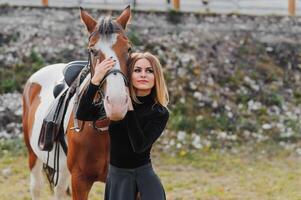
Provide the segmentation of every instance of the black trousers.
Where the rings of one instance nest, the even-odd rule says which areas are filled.
[[[135,200],[138,192],[140,193],[141,200],[166,200],[164,189],[159,178],[155,173],[150,162],[147,164],[133,169],[129,169],[119,168],[109,164],[109,170],[106,182],[105,193],[105,200]]]

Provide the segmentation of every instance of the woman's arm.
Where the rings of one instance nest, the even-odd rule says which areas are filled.
[[[127,114],[127,128],[130,141],[133,148],[134,152],[139,153],[143,152],[144,151],[150,147],[159,137],[162,133],[166,126],[169,117],[169,113],[167,109],[164,107],[156,108],[154,112],[156,113],[154,119],[148,122],[145,126],[146,127],[141,127],[138,121],[136,114],[134,110],[129,110]]]
[[[116,62],[115,60],[112,60],[112,57],[106,59],[101,62],[97,59],[96,65],[94,70],[94,74],[87,89],[82,96],[79,103],[79,106],[76,113],[76,118],[80,120],[87,121],[93,121],[98,119],[101,117],[105,116],[105,111],[102,103],[97,105],[95,105],[93,101],[98,88],[101,81],[104,77],[107,72],[112,69]]]
[[[104,109],[102,104],[95,105],[93,101],[95,95],[98,89],[98,85],[94,85],[91,81],[87,89],[82,96],[80,100],[78,108],[76,114],[76,118],[80,120],[87,121],[92,121],[96,120],[105,115]]]

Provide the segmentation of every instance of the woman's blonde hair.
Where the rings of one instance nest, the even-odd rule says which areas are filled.
[[[155,102],[160,104],[166,108],[169,101],[169,96],[165,81],[162,67],[158,58],[152,54],[148,52],[144,52],[146,53],[133,53],[130,55],[127,68],[128,68],[129,82],[129,89],[132,100],[137,103],[141,103],[137,98],[132,82],[132,75],[134,68],[135,64],[138,60],[143,59],[143,58],[148,60],[153,68],[154,73],[155,81],[154,87],[153,87],[151,92],[154,98]]]

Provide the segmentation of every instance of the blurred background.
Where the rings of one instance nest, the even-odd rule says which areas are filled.
[[[118,0],[0,0],[0,151],[0,196],[2,200],[15,199],[30,199],[29,188],[29,173],[27,161],[27,153],[23,143],[21,119],[22,114],[21,95],[23,86],[30,75],[46,65],[87,59],[87,41],[88,35],[79,17],[79,6],[86,8],[93,17],[97,18],[103,15],[117,16],[130,3],[133,13],[127,33],[136,51],[150,51],[159,57],[164,69],[165,76],[170,94],[170,118],[164,134],[154,146],[153,161],[166,189],[168,199],[203,199],[208,200],[235,199],[274,199],[287,200],[301,199],[301,106],[301,0],[138,0],[134,1]],[[89,199],[102,199],[104,184],[96,183]],[[45,185],[44,199],[50,199],[50,189]]]
[[[83,6],[87,8],[112,9],[122,9],[126,6],[130,4],[134,9],[147,11],[151,10],[156,11],[165,11],[172,8],[184,12],[198,12],[229,13],[234,13],[232,12],[243,14],[262,15],[269,14],[286,15],[289,13],[296,13],[296,10],[300,10],[301,7],[300,0],[8,0],[0,0],[0,3],[8,3],[11,5],[18,5],[22,6],[26,5],[31,6],[38,6],[61,7],[74,7]]]

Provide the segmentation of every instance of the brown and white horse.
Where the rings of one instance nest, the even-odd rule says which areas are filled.
[[[59,176],[58,183],[54,189],[54,193],[55,199],[65,199],[67,189],[70,184],[70,174],[71,178],[72,198],[78,200],[87,200],[90,189],[95,181],[100,181],[104,182],[106,177],[109,158],[109,139],[107,130],[101,135],[89,122],[84,123],[82,131],[78,133],[69,128],[73,126],[73,116],[74,96],[68,106],[63,124],[66,133],[65,137],[68,145],[68,152],[67,157],[60,147],[59,160]],[[25,85],[23,95],[23,126],[25,142],[29,152],[30,182],[30,189],[33,200],[40,199],[40,192],[43,181],[42,169],[47,160],[48,153],[39,149],[38,144],[38,140],[43,120],[52,101],[54,101],[53,90],[55,86],[63,77],[63,70],[66,64],[55,64],[42,68],[31,76]],[[101,60],[111,56],[117,61],[114,69],[122,70],[120,71],[127,75],[126,64],[128,57],[128,51],[130,47],[129,41],[124,31],[131,17],[131,11],[129,6],[114,20],[108,17],[102,18],[97,21],[81,8],[80,15],[81,19],[90,34],[88,46],[92,53],[91,66],[93,73],[97,57]],[[128,97],[126,85],[123,77],[121,73],[111,73],[106,77],[106,81],[103,87],[105,94],[104,105],[108,119],[120,120],[125,116],[128,106]],[[49,153],[49,166],[54,168],[54,148]],[[80,91],[83,91],[90,81],[91,75],[90,73],[81,85]],[[109,120],[107,121],[105,125],[108,125]]]

